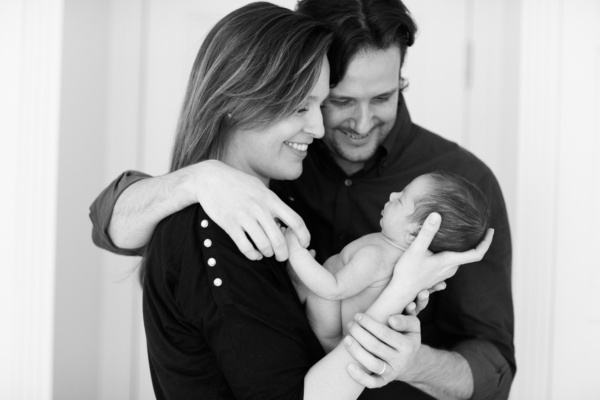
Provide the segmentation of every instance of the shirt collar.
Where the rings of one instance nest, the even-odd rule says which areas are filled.
[[[412,135],[412,121],[402,93],[400,93],[398,100],[398,108],[396,120],[390,132],[386,138],[382,143],[380,147],[383,149],[385,156],[393,156],[391,157],[398,156],[405,144],[409,141]]]

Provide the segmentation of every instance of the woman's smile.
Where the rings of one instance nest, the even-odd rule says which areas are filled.
[[[301,143],[285,141],[284,143],[288,146],[295,150],[300,151],[298,152],[306,153],[307,149],[308,149],[309,143]]]

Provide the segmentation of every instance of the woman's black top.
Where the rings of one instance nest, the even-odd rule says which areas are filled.
[[[304,379],[307,372],[324,354],[305,317],[304,311],[286,271],[285,263],[277,262],[273,257],[250,262],[237,248],[229,236],[208,217],[200,205],[196,204],[168,217],[159,224],[147,249],[143,285],[143,311],[152,381],[158,399],[302,399]]]

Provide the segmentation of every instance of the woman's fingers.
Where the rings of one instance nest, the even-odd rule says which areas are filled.
[[[494,233],[494,229],[488,229],[484,238],[477,246],[476,248],[461,253],[453,252],[444,252],[436,255],[435,257],[441,257],[443,265],[451,265],[456,266],[481,261],[491,245]]]
[[[440,226],[441,220],[440,214],[436,213],[432,213],[427,217],[420,230],[417,236],[411,245],[410,244],[409,250],[415,251],[418,253],[426,253],[432,241]]]

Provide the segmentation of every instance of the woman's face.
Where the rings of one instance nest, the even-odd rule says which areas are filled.
[[[302,172],[302,162],[307,154],[307,149],[314,139],[323,137],[324,133],[323,121],[320,106],[327,96],[329,91],[329,64],[326,57],[323,62],[319,79],[309,95],[294,114],[267,127],[259,130],[240,130],[233,134],[225,152],[224,162],[242,171],[257,177],[267,185],[270,179],[289,180],[298,178]]]

